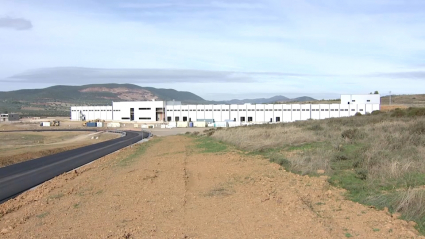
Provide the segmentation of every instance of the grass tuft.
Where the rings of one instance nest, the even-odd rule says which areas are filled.
[[[200,149],[202,152],[207,153],[216,153],[223,152],[227,151],[228,147],[227,145],[221,142],[219,142],[208,137],[197,137],[196,140],[196,148]]]

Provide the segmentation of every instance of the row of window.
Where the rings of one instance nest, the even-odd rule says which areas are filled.
[[[249,110],[243,109],[238,109],[240,110],[235,109],[231,109],[231,111],[309,111],[311,110],[309,109],[282,109],[284,110],[280,109],[260,109],[254,110],[256,109],[247,109]],[[348,111],[348,109],[312,109],[311,111]],[[204,110],[199,109],[197,110],[190,110],[184,109],[182,110],[166,110],[169,111],[174,111],[178,112],[183,111],[183,112],[192,111],[204,111]],[[206,109],[205,111],[212,111],[211,109]],[[216,109],[215,109],[214,111],[221,111]],[[351,109],[351,111],[355,111],[355,109]],[[359,109],[359,111],[363,111],[363,109]],[[226,110],[222,110],[225,111],[229,111],[227,108]]]
[[[88,112],[99,112],[102,111],[100,112],[108,111],[109,112],[113,110],[72,110],[70,111],[76,112],[81,111],[86,112],[90,111]],[[116,111],[115,109],[114,111]]]

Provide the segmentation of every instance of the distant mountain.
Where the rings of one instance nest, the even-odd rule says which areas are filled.
[[[20,113],[24,116],[69,116],[69,111],[71,106],[80,105],[111,105],[111,101],[143,101],[158,100],[169,101],[171,100],[180,101],[185,104],[243,104],[247,103],[258,104],[263,104],[280,102],[301,101],[311,101],[316,100],[307,96],[291,99],[284,96],[276,96],[268,98],[222,101],[207,101],[197,95],[190,92],[183,91],[179,91],[172,89],[161,89],[150,87],[142,87],[131,84],[90,84],[92,85],[74,86],[65,86],[61,85],[40,89],[29,89],[5,92],[0,92],[0,112],[11,112]]]
[[[112,101],[132,101],[161,100],[167,101],[172,100],[180,101],[187,104],[194,103],[202,103],[207,102],[202,98],[190,92],[183,91],[179,91],[172,89],[161,89],[150,87],[142,87],[131,84],[91,84],[93,85],[73,86],[65,86],[61,85],[40,89],[29,89],[5,92],[0,92],[0,112],[16,112],[21,114],[34,116],[69,115],[69,107],[75,105],[110,105]]]
[[[268,104],[280,102],[287,102],[298,101],[302,102],[307,101],[313,101],[316,99],[309,97],[305,96],[291,99],[287,97],[279,95],[269,98],[265,98],[249,99],[239,100],[235,99],[227,101],[215,101],[216,103],[225,104],[244,104],[248,103],[255,104]]]
[[[36,101],[67,101],[86,102],[92,104],[110,103],[111,101],[142,100],[150,100],[154,99],[163,100],[174,100],[187,102],[196,101],[205,101],[204,99],[190,92],[178,91],[171,89],[159,89],[151,87],[142,87],[131,84],[92,84],[94,85],[72,86],[65,86],[61,85],[49,87],[44,89],[29,89],[5,92],[0,92],[0,98],[11,100]]]
[[[303,97],[299,97],[288,100],[291,102],[304,102],[311,101],[315,101],[317,100],[311,97],[305,96],[301,96]]]

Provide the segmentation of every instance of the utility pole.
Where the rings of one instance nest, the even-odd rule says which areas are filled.
[[[391,91],[389,91],[389,105],[391,105]]]

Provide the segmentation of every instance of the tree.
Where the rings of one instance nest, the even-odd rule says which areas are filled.
[[[377,91],[375,91],[374,94],[379,94],[379,92]]]

